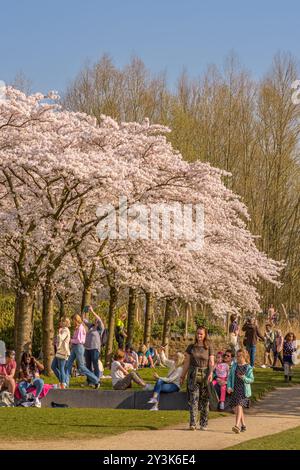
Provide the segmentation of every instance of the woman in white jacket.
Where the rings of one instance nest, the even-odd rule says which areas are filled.
[[[70,354],[70,350],[69,346],[70,340],[70,329],[69,331],[70,324],[70,320],[65,317],[60,320],[59,330],[56,339],[56,353],[51,365],[51,367],[58,380],[59,380],[60,388],[66,388],[66,381],[65,368],[66,362]]]
[[[154,404],[150,411],[158,411],[160,394],[161,392],[165,393],[169,393],[176,392],[180,390],[180,379],[182,374],[183,368],[184,358],[184,354],[178,352],[176,355],[176,359],[174,360],[167,359],[165,355],[164,348],[160,346],[159,351],[161,363],[169,368],[169,371],[167,377],[160,377],[155,372],[154,376],[157,380],[156,384],[155,384],[153,396],[148,402]]]

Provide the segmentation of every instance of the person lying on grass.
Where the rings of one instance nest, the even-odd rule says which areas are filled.
[[[133,381],[146,390],[150,388],[138,374],[138,373],[133,370],[129,371],[126,369],[124,361],[125,355],[124,351],[119,349],[115,355],[111,367],[111,373],[113,389],[116,390],[124,390],[131,387]]]
[[[236,416],[236,421],[235,425],[232,429],[234,433],[246,432],[246,427],[244,413],[244,408],[249,406],[249,400],[251,396],[251,386],[250,384],[254,382],[253,367],[246,363],[246,359],[248,355],[246,351],[242,349],[237,351],[237,361],[232,366],[229,373],[227,384],[227,392],[231,395],[230,404],[234,411]]]
[[[173,360],[167,358],[165,354],[165,349],[161,346],[158,350],[162,364],[169,368],[169,373],[168,371],[167,377],[161,377],[156,373],[153,374],[155,379],[157,379],[154,389],[153,397],[147,402],[154,404],[150,411],[158,411],[160,394],[161,392],[166,393],[178,392],[180,389],[180,380],[183,370],[184,354],[177,352]]]

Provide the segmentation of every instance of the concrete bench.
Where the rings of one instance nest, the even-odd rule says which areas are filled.
[[[42,407],[51,407],[51,401],[61,404],[66,404],[73,408],[103,408],[126,409],[150,409],[153,405],[146,403],[151,397],[153,392],[149,391],[140,391],[126,390],[122,391],[116,390],[108,390],[68,389],[64,390],[54,389],[49,391],[46,397],[42,399]],[[162,393],[160,399],[160,410],[188,410],[187,396],[186,392],[175,392],[171,394],[166,394]]]
[[[126,390],[122,391],[116,390],[86,390],[68,389],[64,390],[54,389],[49,391],[46,397],[42,399],[42,407],[50,407],[52,401],[61,404],[66,404],[73,408],[104,408],[127,409],[150,409],[153,405],[146,403],[152,396],[153,392],[149,391],[140,391]],[[171,394],[161,394],[160,405],[160,409],[167,410],[188,410],[186,392],[176,392]]]

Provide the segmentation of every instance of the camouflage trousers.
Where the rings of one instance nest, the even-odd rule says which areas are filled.
[[[200,413],[200,426],[206,427],[208,422],[209,404],[209,399],[208,388],[205,380],[201,383],[196,383],[192,378],[188,378],[188,388],[187,386],[188,394],[188,401],[190,413],[190,425],[195,427],[198,420],[199,411]]]

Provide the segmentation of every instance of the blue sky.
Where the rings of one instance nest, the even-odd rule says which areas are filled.
[[[101,0],[25,0],[0,1],[0,80],[11,81],[20,70],[32,81],[34,91],[64,90],[69,80],[73,78],[88,58],[93,63],[104,53],[111,55],[116,65],[121,66],[127,63],[134,54],[140,56],[148,67],[155,72],[166,71],[170,85],[174,84],[183,67],[194,77],[200,74],[210,62],[222,65],[227,54],[232,50],[237,53],[242,63],[257,77],[264,75],[277,51],[290,51],[298,60],[300,55],[300,3],[295,0],[286,1],[272,0],[254,0],[250,2],[233,0],[204,1],[200,0],[115,0],[110,2]]]

